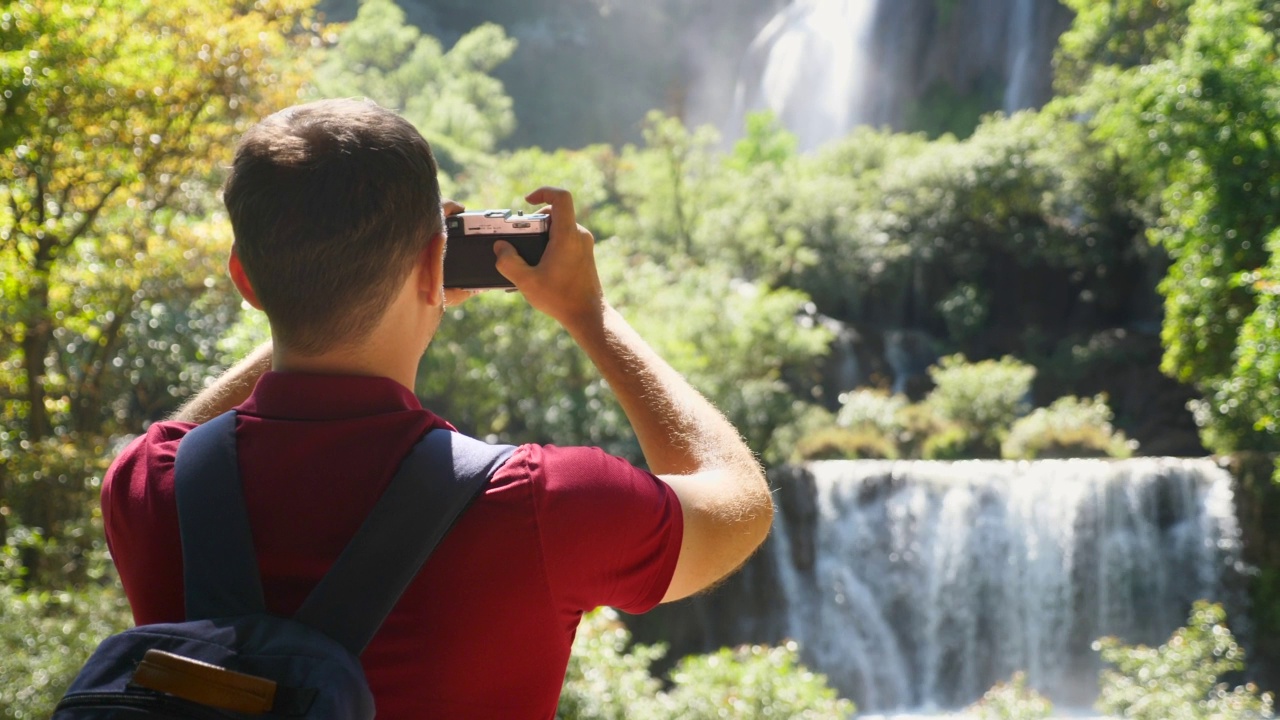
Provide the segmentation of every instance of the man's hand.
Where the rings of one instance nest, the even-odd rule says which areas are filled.
[[[591,233],[577,223],[572,195],[568,190],[543,186],[526,196],[527,202],[546,205],[540,211],[551,215],[550,237],[545,251],[537,266],[529,266],[511,244],[504,241],[495,242],[496,266],[501,274],[512,282],[534,308],[548,315],[570,330],[585,322],[598,322],[604,307],[603,293],[597,272],[594,255],[594,239]]]

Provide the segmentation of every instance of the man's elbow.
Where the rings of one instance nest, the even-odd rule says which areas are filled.
[[[765,489],[752,494],[750,508],[743,514],[741,531],[744,538],[743,546],[745,551],[744,561],[752,555],[764,542],[767,538],[771,529],[775,512],[771,494]]]

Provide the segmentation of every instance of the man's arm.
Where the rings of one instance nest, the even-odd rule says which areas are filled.
[[[532,203],[548,203],[552,219],[552,237],[538,266],[528,267],[509,244],[498,243],[498,269],[513,282],[535,308],[556,319],[588,355],[617,396],[637,436],[649,468],[673,488],[679,498],[684,518],[683,541],[675,572],[663,601],[677,600],[702,590],[737,569],[766,538],[772,519],[773,507],[765,477],[756,459],[732,425],[653,350],[605,300],[595,267],[592,235],[576,224],[571,195],[562,189],[542,188],[526,198]]]
[[[252,392],[259,378],[271,369],[273,349],[271,341],[267,341],[255,349],[245,358],[222,374],[211,384],[183,405],[173,416],[171,420],[202,424],[243,403]]]

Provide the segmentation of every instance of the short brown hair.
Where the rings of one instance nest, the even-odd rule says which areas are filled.
[[[270,320],[277,341],[305,354],[318,354],[339,343],[359,341],[371,331],[430,238],[442,228],[441,200],[435,160],[427,142],[407,120],[369,101],[326,100],[292,107],[274,114],[249,130],[240,142],[224,191],[238,254],[254,290]]]

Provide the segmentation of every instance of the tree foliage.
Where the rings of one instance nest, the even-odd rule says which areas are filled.
[[[398,111],[424,134],[446,171],[456,172],[482,161],[513,128],[515,123],[511,99],[491,72],[514,53],[516,44],[498,25],[484,24],[465,34],[446,52],[437,39],[406,23],[404,11],[392,0],[364,0],[354,21],[338,29],[335,47],[325,52],[317,68],[312,93],[318,97],[366,97]]]
[[[4,672],[0,674],[0,717],[9,720],[44,720],[50,717],[57,700],[64,694],[85,661],[89,650],[106,637],[128,627],[131,620],[127,601],[118,586],[93,584],[74,590],[22,590],[12,577],[4,577],[0,585],[0,648],[4,648]],[[0,559],[0,576],[6,576],[20,565],[9,547]]]
[[[209,361],[214,337],[230,319],[217,266],[230,234],[211,210],[218,169],[247,123],[295,99],[304,66],[283,62],[300,43],[309,23],[306,0],[259,0],[255,3],[127,0],[80,3],[21,0],[0,15],[0,113],[4,117],[0,171],[0,421],[0,498],[6,512],[17,487],[41,480],[18,460],[31,453],[45,458],[63,451],[45,444],[74,446],[84,457],[104,457],[107,437],[131,430],[177,404],[184,389],[196,385],[204,373],[186,365]],[[68,486],[92,480],[92,474],[62,478]],[[31,524],[40,517],[15,518]]]
[[[1152,199],[1149,238],[1169,252],[1173,262],[1159,289],[1165,297],[1164,370],[1177,379],[1197,385],[1207,398],[1196,414],[1205,429],[1206,443],[1215,451],[1280,449],[1280,435],[1272,422],[1278,408],[1274,377],[1260,376],[1275,365],[1270,356],[1277,344],[1270,283],[1278,263],[1270,239],[1280,226],[1280,64],[1277,60],[1276,3],[1259,0],[1200,0],[1151,4],[1152,14],[1141,14],[1143,31],[1135,35],[1123,25],[1133,14],[1113,16],[1104,2],[1076,3],[1082,12],[1064,47],[1085,58],[1089,43],[1080,38],[1099,36],[1142,50],[1122,52],[1124,64],[1106,55],[1094,59],[1079,95],[1061,104],[1072,113],[1086,113],[1093,136],[1120,157],[1140,190]]]

